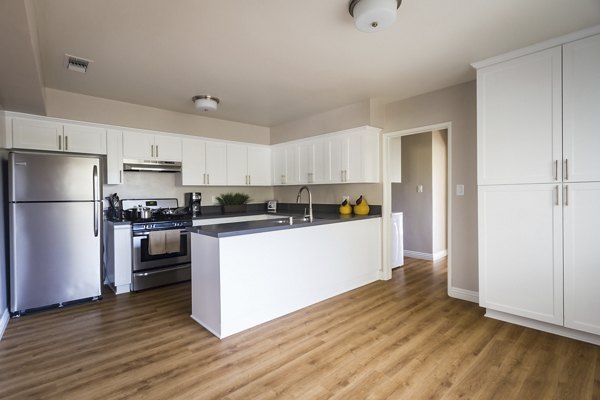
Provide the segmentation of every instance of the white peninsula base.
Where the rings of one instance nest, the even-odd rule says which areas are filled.
[[[196,233],[192,233],[192,318],[218,337],[223,338],[377,280],[381,264],[381,218],[370,218],[320,225],[309,225],[291,229],[222,237],[217,237]]]

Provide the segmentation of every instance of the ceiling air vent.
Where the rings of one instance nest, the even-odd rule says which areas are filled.
[[[89,63],[94,61],[86,59],[79,57],[66,54],[65,53],[64,60],[64,66],[69,70],[82,73],[86,73]]]

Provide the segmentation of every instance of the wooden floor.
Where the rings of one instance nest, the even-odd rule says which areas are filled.
[[[221,341],[190,319],[190,284],[185,284],[116,297],[108,292],[100,303],[69,307],[11,320],[0,345],[0,399],[231,399],[600,399],[600,347],[485,318],[482,310],[475,304],[446,297],[446,261],[435,263],[410,259],[404,268],[395,270],[391,281],[374,283]]]

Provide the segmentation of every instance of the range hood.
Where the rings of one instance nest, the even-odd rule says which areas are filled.
[[[160,161],[150,160],[136,160],[127,159],[123,160],[124,170],[127,171],[154,172],[169,172],[173,173],[177,172],[181,172],[181,162]]]

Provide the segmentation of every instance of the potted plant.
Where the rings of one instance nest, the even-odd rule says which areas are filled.
[[[249,195],[242,193],[226,193],[216,197],[216,199],[222,207],[224,214],[231,213],[241,213],[246,212],[246,205],[250,199]]]

